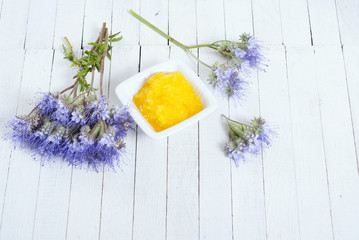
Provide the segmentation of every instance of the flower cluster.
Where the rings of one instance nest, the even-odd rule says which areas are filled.
[[[44,93],[39,103],[29,115],[25,117],[15,117],[9,124],[13,131],[8,135],[18,146],[29,148],[35,153],[49,160],[57,157],[61,157],[70,164],[81,167],[86,166],[97,171],[102,166],[114,167],[118,162],[120,156],[124,150],[124,139],[128,129],[133,129],[134,123],[126,107],[108,109],[108,100],[103,96],[98,100],[94,94],[87,96],[85,92],[72,99],[68,96],[58,94]]]
[[[238,162],[245,159],[246,154],[256,154],[260,153],[263,148],[270,146],[272,137],[276,134],[264,119],[260,117],[256,118],[256,117],[252,120],[251,125],[247,125],[239,122],[237,122],[224,116],[227,121],[229,129],[229,140],[225,146],[225,151],[228,157],[232,159],[238,167]]]
[[[218,41],[207,46],[218,51],[227,61],[224,65],[217,62],[210,67],[212,71],[208,79],[209,84],[211,85],[213,89],[217,90],[224,95],[237,101],[241,100],[245,94],[249,84],[246,78],[250,75],[252,69],[261,69],[265,66],[264,62],[264,58],[261,53],[262,48],[256,39],[252,36],[248,34],[241,34],[239,42],[224,40]]]

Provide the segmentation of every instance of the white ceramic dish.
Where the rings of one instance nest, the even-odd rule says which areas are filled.
[[[122,103],[130,108],[130,113],[133,118],[141,129],[150,137],[154,139],[159,139],[170,135],[202,119],[217,108],[217,103],[215,98],[205,84],[192,69],[182,62],[178,60],[170,60],[144,70],[128,79],[123,82],[116,87],[116,94]],[[196,94],[200,96],[204,109],[198,113],[187,119],[171,127],[159,132],[156,132],[143,116],[134,103],[132,99],[138,92],[151,75],[157,72],[173,72],[175,71],[180,71],[192,86]]]

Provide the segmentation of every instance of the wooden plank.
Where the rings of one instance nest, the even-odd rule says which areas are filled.
[[[198,192],[199,188],[198,183],[198,124],[196,123],[168,138],[168,175],[167,220],[167,239],[198,239],[199,233],[199,211]],[[187,45],[195,45],[197,40],[196,17],[196,1],[175,1],[169,0],[169,34],[176,39]],[[181,49],[170,42],[171,47],[170,56],[171,59],[179,59],[183,61],[193,69],[197,73],[197,62],[189,56]],[[197,49],[192,52],[197,56]]]
[[[173,135],[168,138],[168,195],[167,228],[167,239],[198,239],[199,233],[199,220],[198,193],[198,124],[196,123],[181,131]],[[180,59],[189,65],[197,73],[197,63],[188,57],[183,50],[177,47],[171,47],[170,57],[173,59]]]
[[[358,24],[354,24],[358,22],[359,22],[359,5],[357,1],[343,0],[339,0],[341,1],[335,1],[340,31],[341,39],[342,44],[346,45],[349,44],[358,44],[359,40],[359,28]]]
[[[65,239],[66,235],[70,190],[72,171],[72,166],[70,166],[61,159],[54,159],[56,160],[42,167],[39,181],[38,196],[34,228],[34,239]],[[50,92],[58,92],[73,84],[73,77],[76,73],[75,69],[70,68],[71,63],[66,59],[63,58],[63,54],[61,50],[55,50],[53,69],[51,76]]]
[[[85,0],[80,0],[76,1],[70,0],[58,0],[57,6],[56,23],[54,37],[54,42],[53,47],[56,49],[62,49],[62,44],[64,44],[63,38],[66,36],[69,40],[75,49],[80,49],[82,45],[83,25]],[[100,25],[102,23],[96,23]]]
[[[265,239],[266,235],[265,208],[263,185],[262,157],[260,155],[247,158],[247,162],[240,162],[238,169],[233,162],[231,168],[232,192],[232,207],[233,229],[233,239]],[[231,0],[225,2],[226,38],[229,40],[236,40],[242,32],[253,33],[252,16],[252,10],[251,1],[237,1]],[[231,102],[229,106],[230,117],[244,122],[248,122],[255,116],[259,115],[258,81],[256,72],[254,71],[252,76],[248,79],[250,83],[250,88],[243,103],[241,104]]]
[[[285,49],[281,46],[276,47],[272,46],[268,51],[268,57],[270,64],[266,72],[259,72],[260,111],[263,118],[276,126],[278,126],[276,130],[279,136],[275,139],[273,145],[263,153],[264,182],[265,192],[267,231],[267,239],[300,239],[298,216],[297,195],[296,186],[295,165],[293,153],[293,148],[291,128],[291,122],[290,109],[286,71]]]
[[[26,35],[28,14],[29,4],[30,0],[4,0],[2,4],[0,23],[0,36],[7,36],[0,39],[0,49],[15,49],[24,48],[25,37]]]
[[[280,0],[280,11],[282,28],[283,36],[283,43],[288,46],[296,46],[300,45],[311,46],[311,33],[309,20],[308,9],[306,0],[302,0],[290,1]]]
[[[225,27],[226,31],[225,34],[227,40],[238,40],[239,36],[243,33],[248,33],[253,34],[253,25],[252,6],[252,2],[249,0],[240,1],[236,0],[225,0],[224,3],[224,7]]]
[[[221,96],[217,97],[218,107],[216,111],[199,123],[199,133],[200,145],[199,150],[200,192],[199,200],[200,204],[200,239],[232,239],[232,234],[231,189],[230,168],[230,160],[224,155],[223,150],[224,143],[227,139],[227,130],[225,125],[223,124],[221,114],[228,114],[228,101]],[[197,1],[197,20],[198,43],[210,43],[225,38],[225,29],[223,12],[223,3],[219,1],[215,2]],[[199,56],[203,61],[213,64],[217,60],[221,60],[213,50],[205,49],[200,49]],[[199,67],[199,75],[205,82],[211,70],[201,65]],[[207,18],[212,15],[217,17]]]
[[[0,124],[3,126],[15,116],[18,102],[13,99],[18,99],[20,88],[24,58],[24,50],[2,50],[1,53],[2,57],[0,61],[0,71],[4,80],[0,82],[0,94],[2,97],[2,101],[3,103],[0,107],[1,115],[0,120]],[[0,216],[2,216],[3,207],[4,203],[4,199],[6,192],[6,187],[8,175],[10,160],[11,153],[13,149],[13,144],[9,141],[2,138],[0,140],[0,159],[2,159],[0,162]],[[3,129],[2,133],[5,132],[7,133],[10,129]],[[0,226],[1,224],[1,218],[0,220]]]
[[[133,239],[166,239],[166,190],[167,184],[166,180],[167,176],[167,139],[154,140],[146,136],[143,131],[139,129],[137,135],[137,151],[135,181],[134,225],[133,228]],[[169,55],[169,51],[168,47],[162,46],[152,46],[150,47],[142,47],[141,52],[141,61],[140,66],[142,70],[168,59]]]
[[[166,33],[168,32],[168,0],[159,0],[155,3],[148,1],[142,0],[140,7],[140,15],[148,21]],[[167,45],[167,40],[155,32],[147,26],[141,23],[140,26],[140,45]]]
[[[48,49],[53,47],[54,29],[55,28],[56,14],[57,0],[51,0],[47,1],[39,0],[32,0],[30,4],[29,15],[28,20],[27,31],[26,36],[25,49]]]
[[[126,155],[121,158],[121,168],[116,171],[118,172],[106,171],[104,174],[104,182],[101,219],[100,239],[132,239],[133,212],[134,181],[136,149],[136,132],[131,130],[125,140],[126,144]],[[115,47],[112,52],[110,88],[110,104],[121,105],[115,93],[115,89],[118,84],[124,80],[130,77],[138,72],[139,54],[139,46],[122,46],[120,47]]]
[[[40,173],[40,160],[34,160],[32,154],[27,151],[17,149],[12,153],[6,193],[3,213],[2,224],[0,234],[0,239],[26,239],[31,238],[33,231],[33,227],[36,208],[39,175]],[[18,105],[17,112],[18,115],[28,114],[34,106],[35,98],[35,93],[39,91],[47,91],[49,87],[52,60],[53,54],[52,50],[28,50],[26,53]]]
[[[129,9],[133,9],[135,12],[139,13],[140,7],[140,0],[130,0],[126,1],[120,0],[113,0],[113,6],[112,29],[113,34],[120,31],[123,38],[120,42],[121,45],[138,45],[140,40],[139,31],[141,23],[129,13]]]
[[[231,197],[231,180],[230,159],[226,157],[223,151],[224,144],[228,137],[226,127],[220,114],[228,115],[228,101],[221,96],[217,97],[218,106],[217,110],[209,116],[199,122],[199,137],[200,141],[199,148],[199,170],[200,174],[199,181],[200,194],[199,198],[200,202],[200,239],[232,239],[232,220]],[[213,56],[209,49],[201,49],[199,53],[201,59],[207,62],[213,62],[220,59]],[[210,70],[200,65],[199,71],[201,79],[207,79]]]
[[[318,74],[317,78],[319,87],[320,104],[324,143],[327,166],[332,213],[334,237],[337,239],[354,239],[359,237],[359,230],[356,223],[359,221],[359,205],[357,204],[359,199],[359,183],[357,163],[354,143],[350,109],[348,99],[348,95],[341,46],[327,46],[322,48],[316,47],[316,59]]]
[[[335,2],[331,0],[308,0],[308,4],[312,34],[313,44],[317,45],[340,44],[340,36],[337,18],[335,6]]]
[[[234,239],[266,239],[265,201],[264,196],[262,155],[256,155],[254,156],[248,156],[245,162],[239,162],[239,167],[236,167],[233,161],[231,165],[232,191],[232,195],[233,229],[233,235]],[[259,116],[259,104],[257,75],[255,72],[250,79],[250,88],[243,104],[233,103],[230,104],[230,116],[232,119],[247,123],[256,116]]]
[[[282,44],[283,40],[281,23],[280,8],[279,0],[253,0],[252,2],[253,10],[253,14],[254,32],[257,38],[262,41],[269,45],[274,44],[278,44],[276,45]]]
[[[91,42],[95,42],[98,36],[102,26],[102,22],[107,22],[107,26],[111,34],[112,14],[112,0],[86,0],[85,7],[84,19],[83,34],[83,39],[82,46],[87,48],[87,44]]]
[[[67,230],[67,238],[70,239],[76,238],[85,239],[98,239],[100,234],[101,212],[104,173],[100,168],[98,172],[90,170],[81,169],[74,167],[72,175],[69,212]],[[105,65],[103,84],[103,89],[104,95],[108,96],[109,77],[110,71],[110,65],[108,60],[106,60]],[[99,89],[99,73],[95,73],[95,79],[94,88]],[[90,79],[90,76],[86,77]],[[98,91],[98,97],[100,94]]]
[[[357,80],[359,75],[359,72],[357,68],[359,62],[359,58],[357,53],[359,52],[359,46],[345,46],[344,44],[343,50],[345,66],[346,71],[347,85],[350,103],[352,123],[356,146],[357,161],[358,163],[359,141],[359,96],[355,93],[359,90],[359,85]],[[359,170],[359,164],[358,166],[358,172]]]
[[[314,50],[310,47],[297,47],[287,49],[288,80],[291,112],[294,153],[296,174],[298,207],[299,211],[299,220],[301,235],[308,239],[333,239],[330,211],[330,206],[326,168],[325,158],[323,146],[320,113],[318,101],[318,90],[316,82]]]
[[[197,37],[196,20],[196,2],[189,0],[179,1],[173,0],[169,0],[169,9],[168,18],[169,16],[168,22],[169,26],[168,27],[169,35],[184,44],[188,45],[188,46],[196,44]],[[169,42],[170,45],[175,45],[171,42]]]

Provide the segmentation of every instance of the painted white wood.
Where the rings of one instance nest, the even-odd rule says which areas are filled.
[[[123,38],[120,42],[120,45],[138,45],[140,40],[140,33],[139,31],[141,23],[129,13],[130,8],[131,9],[139,14],[140,6],[140,0],[130,0],[126,1],[120,0],[113,0],[113,5],[112,12],[113,10],[112,25],[112,33],[118,32],[120,31]]]
[[[133,239],[165,239],[166,235],[166,219],[167,171],[167,138],[154,140],[146,136],[142,130],[138,129],[137,136],[137,147],[135,181],[134,223],[133,230]],[[169,55],[169,48],[166,46],[141,47],[141,56],[140,69],[143,70],[168,59]]]
[[[168,2],[169,6],[168,21],[169,25],[168,29],[169,35],[177,40],[182,43],[189,46],[196,44],[197,36],[197,30],[196,25],[197,27],[196,16],[196,1],[186,0],[182,1],[170,0]],[[169,42],[170,45],[175,45],[171,42]]]
[[[359,236],[359,230],[356,223],[359,221],[359,205],[357,204],[359,199],[359,181],[351,118],[342,52],[340,46],[319,47],[315,49],[316,55],[316,65],[318,73],[317,77],[319,89],[321,115],[323,131],[324,144],[328,175],[333,224],[334,237],[337,239],[349,239]]]
[[[292,122],[293,142],[297,188],[297,195],[299,215],[299,222],[301,235],[308,239],[333,239],[330,211],[330,206],[327,177],[320,116],[318,90],[316,80],[314,52],[314,48],[299,47],[287,49],[288,80]]]
[[[282,27],[283,37],[283,43],[288,46],[294,46],[300,45],[311,46],[311,38],[309,18],[308,9],[306,0],[298,0],[292,1],[280,0],[280,10]]]
[[[224,3],[225,31],[226,39],[234,41],[237,40],[242,33],[248,33],[253,34],[253,21],[252,8],[252,4],[251,0],[238,1],[234,0],[225,0]]]
[[[308,0],[308,7],[309,11],[313,42],[314,45],[340,44],[340,36],[335,6],[335,1],[329,0]]]
[[[148,21],[167,34],[168,30],[168,0],[163,0],[151,1],[141,0],[140,6],[140,10],[139,14]],[[143,24],[140,24],[140,45],[167,45],[167,40],[155,32],[147,26]],[[133,19],[137,21],[137,19]]]
[[[199,174],[198,169],[198,123],[192,125],[180,132],[168,138],[168,184],[167,239],[198,239],[199,235],[199,204],[198,200],[199,194],[198,178]],[[177,1],[169,0],[169,34],[176,39],[181,42],[188,45],[195,45],[197,40],[196,15],[196,1]],[[197,62],[193,59],[181,49],[170,42],[171,47],[170,54],[170,59],[179,59],[187,63],[197,74]],[[197,55],[197,50],[193,50],[193,54]]]
[[[19,49],[24,48],[25,37],[26,35],[28,14],[29,4],[30,0],[4,0],[2,4],[0,23],[0,36],[7,36],[0,39],[0,49]]]
[[[280,8],[279,0],[252,0],[253,12],[254,33],[259,40],[263,41],[266,45],[275,44],[282,44],[283,40],[281,23]]]
[[[167,234],[167,239],[198,239],[199,233],[199,226],[198,177],[198,123],[192,125],[180,132],[169,137],[168,140],[168,189]],[[197,73],[197,64],[181,49],[172,45],[170,55],[171,59],[180,59],[189,65]]]
[[[100,239],[132,239],[133,213],[134,179],[136,150],[136,131],[129,131],[125,140],[126,144],[126,155],[122,156],[121,159],[120,168],[115,172],[109,171],[105,171],[104,180],[104,184],[102,204],[101,220]],[[114,47],[112,54],[110,88],[110,104],[121,106],[121,105],[115,93],[115,89],[118,84],[124,80],[130,77],[138,72],[139,54],[139,47],[135,46],[123,46],[119,47]]]
[[[2,100],[3,104],[0,105],[0,112],[2,113],[0,119],[0,124],[1,126],[0,131],[1,137],[9,133],[9,129],[5,125],[15,116],[17,107],[18,101],[13,98],[18,99],[20,88],[24,58],[24,50],[2,50],[0,53],[3,56],[0,61],[0,71],[2,74],[2,79],[0,82],[0,95],[2,96]],[[0,138],[0,210],[0,229],[1,227],[1,219],[4,201],[6,190],[7,179],[11,153],[14,147],[12,143],[7,140]]]
[[[336,7],[340,31],[341,39],[342,44],[346,45],[347,44],[352,44],[357,45],[359,41],[359,26],[355,23],[359,22],[359,3],[358,1],[346,0],[339,0],[341,1],[336,1]]]
[[[359,151],[359,97],[356,93],[359,88],[359,84],[357,80],[359,76],[359,72],[357,67],[359,63],[359,46],[344,46],[343,50],[344,52],[344,58],[346,73],[347,85],[349,96],[352,122],[355,139],[356,147],[356,155]],[[358,154],[357,156],[357,163],[358,161]],[[358,166],[358,172],[359,170],[359,164]]]
[[[219,95],[218,100],[218,107],[216,111],[199,123],[199,137],[200,141],[199,148],[199,170],[200,174],[199,181],[200,194],[199,198],[200,206],[200,239],[232,239],[232,234],[231,190],[230,165],[230,161],[224,154],[223,150],[224,144],[227,138],[227,130],[220,114],[228,114],[228,101]],[[225,31],[223,2],[219,1],[197,1],[197,25],[198,43],[210,43],[225,38]],[[223,60],[213,50],[207,49],[200,49],[199,53],[199,57],[204,61],[211,65],[217,60]],[[206,66],[199,65],[199,74],[202,79],[206,81],[210,71]],[[216,16],[210,18],[207,16]]]
[[[40,171],[40,159],[35,160],[28,151],[17,149],[12,152],[4,206],[0,236],[1,239],[28,239],[32,237],[33,231],[33,224],[35,215],[38,187],[38,183]],[[25,115],[29,113],[34,106],[35,100],[35,94],[40,91],[48,91],[49,86],[52,60],[53,53],[52,50],[28,50],[26,52],[22,79],[17,110],[18,115]]]
[[[262,155],[256,155],[254,156],[248,156],[245,162],[239,162],[239,167],[235,166],[233,161],[231,165],[232,185],[232,196],[233,228],[233,235],[234,239],[266,239],[266,233],[265,204],[264,197],[263,176]],[[258,87],[257,74],[254,73],[250,79],[250,88],[247,94],[246,100],[242,104],[234,103],[230,103],[230,117],[237,121],[243,122],[248,124],[252,118],[259,115],[259,106]]]
[[[237,168],[232,161],[231,168],[232,192],[233,237],[233,239],[266,239],[266,234],[265,211],[262,158],[259,154],[258,156],[248,157],[246,162],[240,162]],[[225,6],[226,38],[229,40],[237,40],[239,35],[244,32],[249,33],[253,33],[253,22],[251,1],[225,1]],[[252,76],[248,79],[250,83],[250,87],[244,101],[240,104],[231,101],[229,107],[230,113],[230,117],[236,120],[248,123],[253,117],[259,115],[258,81],[256,72],[254,71]],[[223,118],[221,121],[225,122]]]
[[[34,239],[65,239],[67,226],[67,222],[70,192],[72,171],[72,167],[60,159],[56,159],[54,162],[46,163],[41,168],[41,172],[39,180],[38,195],[36,210],[36,215],[34,221]],[[70,69],[71,62],[63,58],[63,54],[61,50],[56,50],[54,54],[54,60],[52,68],[50,87],[50,92],[58,92],[73,84],[73,77],[76,73],[75,69]]]
[[[57,0],[50,0],[46,1],[42,0],[32,0],[30,3],[28,22],[27,28],[26,35],[25,49],[50,49],[53,47],[54,27],[55,29],[56,14]]]
[[[107,22],[105,23],[111,34],[112,12],[112,0],[86,0],[85,7],[84,20],[83,33],[83,37],[82,46],[86,48],[89,42],[95,42],[100,32],[103,22]]]
[[[101,210],[103,186],[104,172],[101,168],[98,172],[90,170],[80,169],[74,166],[73,170],[69,206],[69,212],[67,228],[67,239],[98,239],[100,234],[101,214]],[[105,65],[103,84],[103,91],[104,95],[108,96],[110,65],[107,59]],[[94,88],[99,89],[99,73],[98,72],[95,76]],[[90,76],[87,76],[87,81],[89,82]],[[99,90],[98,91],[98,97],[100,94]]]
[[[268,51],[268,57],[270,64],[266,72],[259,72],[260,113],[262,117],[277,128],[278,138],[273,139],[273,146],[265,150],[263,154],[264,182],[267,228],[267,239],[300,239],[298,216],[295,165],[293,151],[290,109],[286,71],[286,67],[285,52],[283,46],[272,46]]]
[[[207,117],[199,122],[199,137],[200,141],[199,148],[199,190],[200,194],[199,198],[200,206],[200,239],[232,239],[232,223],[231,200],[231,178],[230,159],[226,157],[223,150],[225,142],[227,139],[227,128],[220,114],[228,114],[228,101],[221,96],[217,97],[218,106],[217,110]],[[221,59],[214,55],[206,49],[201,49],[199,53],[200,58],[208,62],[213,62]],[[201,77],[205,82],[210,72],[209,69],[200,64],[199,72]]]
[[[71,0],[57,0],[56,23],[54,37],[54,42],[53,47],[56,49],[62,49],[62,45],[65,44],[63,38],[67,37],[74,48],[77,49],[81,48],[82,43],[83,27],[84,14],[85,4],[85,0],[79,0],[75,1]],[[97,28],[100,28],[102,23],[97,23],[99,26],[96,25]]]

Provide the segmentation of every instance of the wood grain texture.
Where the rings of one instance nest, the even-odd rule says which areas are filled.
[[[290,1],[280,0],[280,10],[282,27],[283,37],[283,43],[288,46],[296,46],[300,45],[311,46],[311,32],[308,14],[308,9],[306,0],[300,0]]]
[[[125,239],[132,239],[133,215],[133,201],[134,193],[136,150],[136,131],[129,131],[128,135],[125,140],[126,142],[126,154],[120,158],[120,166],[116,172],[110,171],[105,171],[104,176],[103,198],[102,201],[100,239],[112,239],[116,238]],[[115,93],[116,86],[129,77],[138,72],[139,54],[139,46],[127,46],[125,47],[115,47],[112,51],[111,71],[110,82],[110,104],[121,105]]]
[[[260,154],[257,156],[248,156],[245,162],[240,162],[237,168],[233,161],[231,164],[231,177],[233,232],[233,239],[266,239],[266,233],[265,205],[264,198],[263,173],[262,158]],[[226,38],[230,40],[237,39],[241,32],[253,33],[253,19],[251,1],[225,1]],[[231,101],[229,107],[229,112],[232,119],[248,123],[254,117],[259,115],[258,77],[257,72],[253,70],[252,75],[246,78],[250,84],[246,96],[241,103]],[[221,122],[226,122],[223,118]],[[240,27],[236,27],[239,23]]]
[[[355,222],[358,222],[359,214],[359,206],[357,203],[359,199],[359,180],[358,176],[356,156],[351,118],[342,52],[339,46],[316,47],[316,65],[318,73],[317,78],[319,89],[321,116],[323,130],[324,146],[327,166],[332,213],[334,237],[340,239],[349,239],[359,235]]]
[[[264,181],[267,225],[267,239],[300,239],[300,231],[298,219],[297,188],[296,183],[295,165],[293,151],[290,108],[287,83],[285,49],[282,47],[276,47],[272,46],[268,53],[268,58],[270,62],[270,66],[266,72],[259,72],[260,113],[264,119],[267,119],[268,123],[273,125],[278,135],[274,140],[273,146],[263,152]],[[276,111],[272,111],[275,107]]]
[[[279,45],[282,44],[283,40],[282,28],[281,24],[280,5],[279,0],[252,0],[253,14],[254,32],[257,38],[263,42],[268,45],[275,44]]]
[[[359,97],[356,93],[359,88],[359,83],[357,80],[359,76],[359,72],[357,66],[359,66],[359,46],[344,46],[343,50],[345,66],[346,73],[347,87],[349,96],[349,100],[351,113],[351,118],[353,127],[353,131],[355,139],[356,149],[356,154],[357,162],[358,164],[359,140]],[[358,166],[358,172],[359,170],[359,164]]]
[[[134,213],[133,239],[157,239],[161,240],[166,238],[166,224],[167,206],[166,202],[167,188],[167,138],[154,141],[144,134],[142,130],[138,129],[137,136],[137,147],[136,170]],[[142,70],[166,60],[169,58],[169,48],[166,46],[141,47],[141,56],[140,69]]]
[[[342,44],[347,45],[357,45],[359,41],[359,28],[358,24],[356,24],[359,20],[359,2],[355,1],[347,0],[339,0],[341,1],[336,0],[335,3],[336,3],[336,7],[338,20],[341,39]]]
[[[65,239],[66,235],[71,181],[72,173],[72,167],[70,167],[60,159],[55,159],[55,161],[49,163],[45,163],[41,170],[41,174],[39,179],[38,196],[36,208],[36,215],[34,221],[34,230],[33,239]],[[71,85],[73,81],[72,77],[76,74],[75,69],[69,70],[70,63],[67,59],[63,59],[63,52],[58,50],[54,52],[54,57],[51,76],[50,89],[51,92],[55,92],[63,89]]]
[[[3,104],[0,107],[1,114],[0,121],[1,126],[0,131],[2,136],[4,136],[10,131],[5,126],[14,116],[16,113],[16,109],[19,101],[13,99],[14,97],[18,99],[20,90],[20,86],[22,77],[22,73],[24,58],[25,50],[2,50],[0,53],[3,57],[0,61],[0,71],[3,75],[3,79],[0,83],[0,94],[2,97]],[[5,139],[0,138],[0,185],[0,229],[1,227],[1,218],[4,205],[4,200],[6,192],[7,182],[8,177],[9,165],[11,157],[12,150],[14,149],[14,145],[9,141]]]
[[[340,44],[340,36],[338,23],[337,18],[335,5],[335,1],[329,0],[308,0],[308,7],[309,11],[313,42],[314,45],[325,45]]]
[[[294,153],[296,176],[300,231],[302,236],[306,236],[306,239],[333,239],[332,230],[330,201],[329,197],[325,157],[322,138],[322,131],[320,115],[318,90],[316,78],[314,52],[314,48],[296,47],[294,48],[289,48],[286,53],[287,57],[287,62],[289,93],[291,111]]]
[[[8,36],[0,39],[0,49],[19,49],[24,48],[25,39],[27,28],[27,23],[29,6],[30,0],[17,0],[13,1],[11,0],[5,0],[2,4],[0,23],[0,36]],[[14,27],[13,23],[16,23],[16,27]]]
[[[30,4],[29,13],[26,36],[25,49],[51,49],[53,46],[54,31],[56,18],[57,0],[51,0],[47,1],[39,0],[31,0]]]
[[[228,114],[228,101],[222,96],[217,96],[218,106],[217,110],[207,117],[199,122],[199,137],[200,141],[199,148],[199,189],[200,194],[199,198],[200,210],[200,239],[232,239],[232,221],[231,190],[230,165],[230,161],[224,154],[223,150],[224,142],[227,138],[227,130],[220,114]],[[197,1],[197,18],[198,44],[209,43],[225,38],[225,32],[223,2],[218,1],[214,2],[201,1]],[[217,53],[209,49],[200,49],[199,53],[199,57],[204,61],[211,65],[216,61],[221,60]],[[199,65],[199,74],[200,78],[206,81],[211,70],[203,65]],[[205,18],[209,15],[217,16],[215,18]]]
[[[35,162],[28,151],[16,149],[11,156],[11,159],[4,206],[0,236],[1,239],[30,239],[33,233],[33,228],[36,206],[38,187],[38,183],[40,171],[40,161],[39,157]],[[17,110],[18,115],[25,115],[29,113],[34,106],[34,97],[37,92],[42,91],[48,91],[49,87],[53,50],[28,50],[26,52],[22,79]]]
[[[168,34],[168,0],[159,0],[155,3],[151,2],[152,1],[141,0],[140,6],[140,10],[139,14],[148,21],[164,32]],[[167,40],[155,32],[144,24],[140,24],[140,45],[167,45]],[[137,19],[133,19],[137,21]]]
[[[62,45],[65,44],[63,38],[67,37],[72,45],[76,49],[80,49],[82,45],[83,25],[85,4],[85,0],[79,0],[75,1],[69,0],[58,0],[57,6],[56,17],[56,21],[54,37],[54,42],[53,47],[56,49],[62,49]],[[102,23],[96,23],[97,27],[102,27],[97,25]]]

